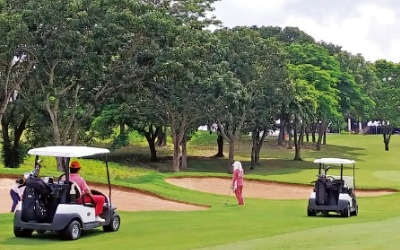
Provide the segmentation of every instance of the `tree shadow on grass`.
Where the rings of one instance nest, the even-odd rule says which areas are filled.
[[[314,159],[319,158],[345,158],[360,161],[365,154],[362,152],[364,148],[344,146],[325,145],[321,151],[309,150],[303,150],[302,155],[304,160],[298,161],[293,160],[294,156],[294,150],[288,149],[264,149],[261,153],[260,164],[255,166],[255,170],[250,170],[251,161],[247,160],[241,160],[243,166],[246,172],[252,174],[287,174],[299,172],[308,169],[317,169],[318,167],[313,162]],[[188,172],[202,172],[227,173],[229,163],[227,158],[206,157],[198,156],[189,157],[189,164]],[[239,159],[250,159],[249,155],[243,152],[237,152],[235,156]],[[346,168],[350,168],[353,166],[343,166]]]
[[[261,174],[285,174],[298,172],[305,169],[312,169],[317,167],[312,163],[313,159],[325,157],[344,158],[348,158],[357,161],[362,161],[362,156],[366,155],[364,148],[357,147],[330,145],[322,145],[322,151],[316,151],[314,144],[308,143],[303,146],[301,153],[303,161],[294,161],[294,150],[286,147],[276,147],[266,146],[261,150],[260,165],[255,165],[255,170],[250,170],[250,148],[244,148],[235,152],[235,159],[240,160],[248,173]],[[167,149],[159,155],[157,162],[151,162],[148,154],[148,150],[139,146],[140,150],[132,147],[116,152],[110,154],[108,160],[119,163],[129,167],[140,167],[152,169],[161,172],[170,172],[172,164],[172,155],[167,153]],[[227,157],[220,158],[212,156],[195,155],[200,152],[195,150],[193,154],[189,153],[188,162],[188,169],[181,172],[198,172],[221,173],[228,173],[228,169],[229,163]],[[199,154],[214,152],[208,148],[204,148]]]

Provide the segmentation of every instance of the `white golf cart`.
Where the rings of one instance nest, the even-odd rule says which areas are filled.
[[[14,235],[17,237],[30,237],[35,229],[40,235],[47,231],[51,231],[59,235],[64,239],[75,240],[79,238],[82,230],[88,230],[102,226],[104,231],[117,231],[120,226],[120,216],[115,212],[116,208],[112,206],[111,199],[111,189],[108,165],[107,159],[108,149],[83,146],[49,146],[29,150],[27,154],[35,155],[37,160],[39,156],[50,156],[59,157],[63,163],[64,173],[60,175],[56,180],[51,177],[44,177],[40,178],[31,174],[26,176],[25,184],[26,185],[22,200],[18,206],[14,218]],[[105,201],[103,212],[100,216],[105,221],[95,221],[95,207],[93,202],[81,204],[76,203],[76,199],[82,195],[81,191],[77,185],[69,180],[69,172],[68,163],[70,158],[74,158],[85,157],[100,154],[105,155],[105,161],[109,194],[107,196],[96,190],[92,189],[92,193],[98,195],[104,195]]]
[[[315,216],[319,213],[326,214],[330,212],[334,212],[339,214],[343,217],[350,217],[351,215],[358,216],[358,206],[355,193],[355,161],[353,160],[336,158],[321,158],[314,160],[314,163],[319,164],[319,171],[314,189],[311,193],[308,203],[307,214],[309,216]],[[343,173],[345,165],[352,165],[352,176],[344,176]],[[331,170],[338,166],[340,169],[340,175],[327,175],[328,170]]]

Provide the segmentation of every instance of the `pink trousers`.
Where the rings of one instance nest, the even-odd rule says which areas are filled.
[[[235,194],[238,201],[239,205],[244,205],[244,201],[242,195],[243,186],[238,186],[235,191]]]
[[[85,203],[90,203],[94,202],[95,206],[95,216],[102,214],[103,210],[103,206],[105,202],[105,197],[101,195],[92,195],[93,201],[92,200],[89,195],[84,195],[83,198]],[[82,203],[82,198],[79,198],[77,201],[77,203]]]

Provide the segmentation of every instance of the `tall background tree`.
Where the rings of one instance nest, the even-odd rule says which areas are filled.
[[[391,137],[393,133],[393,128],[400,125],[400,65],[396,63],[391,62],[384,60],[377,60],[375,64],[377,76],[381,81],[381,86],[377,89],[376,94],[376,118],[382,122],[382,131],[384,146],[386,151],[389,151],[389,146]]]

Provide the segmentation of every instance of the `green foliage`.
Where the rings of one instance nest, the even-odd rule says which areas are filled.
[[[341,70],[341,74],[337,88],[340,90],[340,101],[341,111],[346,117],[367,118],[373,116],[374,106],[375,108],[374,96],[373,94],[379,81],[372,67],[359,55],[354,56],[347,52],[338,52],[335,56],[340,63]]]
[[[400,64],[396,64],[385,60],[381,60],[376,62],[375,61],[376,72],[378,77],[381,81],[381,86],[376,92],[376,118],[385,121],[389,121],[392,126],[396,126],[400,125],[400,100],[398,97],[400,93]]]
[[[190,148],[191,147],[203,147],[213,145],[216,143],[217,135],[215,132],[203,131],[196,131],[198,132],[194,133],[190,140],[188,144]]]
[[[12,168],[17,168],[23,163],[27,156],[28,149],[27,145],[23,144],[19,144],[17,148],[13,146],[10,142],[4,141],[1,148],[2,152],[2,159],[5,166],[5,167]]]
[[[339,80],[340,72],[339,64],[334,57],[329,55],[327,50],[319,46],[310,44],[304,45],[293,44],[289,48],[290,63],[296,66],[291,67],[292,71],[291,78],[294,80],[301,79],[315,88],[314,94],[317,101],[317,111],[315,115],[319,119],[337,120],[341,117],[341,113],[339,111],[339,97],[340,91],[336,88]]]
[[[302,120],[299,129],[307,122],[323,120],[327,123],[349,117],[366,118],[371,116],[375,102],[396,91],[396,87],[379,83],[386,76],[396,77],[396,67],[387,67],[377,61],[376,66],[366,62],[362,56],[354,56],[341,50],[340,46],[316,42],[312,37],[296,27],[237,27],[211,32],[205,28],[212,24],[220,24],[211,14],[215,0],[168,0],[150,1],[118,0],[95,1],[30,0],[26,1],[4,1],[0,18],[0,32],[4,37],[0,51],[1,60],[8,63],[14,55],[27,55],[29,59],[14,68],[1,67],[2,77],[9,75],[11,85],[4,80],[0,82],[19,90],[26,99],[23,103],[24,111],[31,114],[25,135],[28,145],[33,146],[53,144],[90,144],[96,139],[115,138],[113,148],[127,145],[129,132],[134,130],[154,140],[156,128],[169,126],[174,138],[173,142],[178,150],[183,138],[188,139],[199,125],[218,121],[225,130],[225,139],[234,143],[240,134],[269,127],[278,117],[287,120]],[[385,106],[377,105],[377,110],[382,119],[397,123],[395,111],[388,111],[397,104],[392,102]],[[114,133],[117,126],[128,129],[119,133]],[[175,170],[179,169],[176,155]],[[17,79],[24,79],[23,83],[17,83]]]

